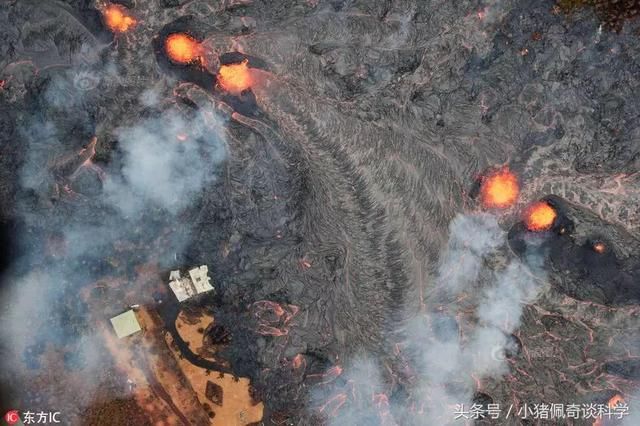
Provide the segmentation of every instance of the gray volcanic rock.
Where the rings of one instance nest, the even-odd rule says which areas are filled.
[[[631,401],[637,385],[640,224],[639,40],[633,20],[611,32],[588,7],[565,16],[551,1],[189,1],[136,1],[126,5],[139,22],[131,32],[113,35],[105,28],[93,1],[5,2],[0,8],[0,198],[0,222],[20,223],[1,231],[20,240],[23,254],[6,260],[12,267],[4,286],[30,269],[54,264],[71,283],[50,289],[55,308],[88,283],[116,273],[129,274],[152,256],[166,269],[182,264],[208,264],[219,294],[200,302],[214,311],[216,320],[232,337],[223,353],[235,374],[248,376],[267,409],[266,417],[295,423],[378,424],[439,424],[453,420],[453,412],[433,413],[442,395],[461,397],[446,403],[508,404],[605,402],[618,392]],[[516,206],[480,217],[473,187],[487,169],[507,165],[518,175],[522,193]],[[56,309],[58,317],[11,359],[38,355],[46,344],[63,347],[74,340],[68,315],[82,325],[83,309],[75,306]],[[201,64],[177,65],[162,51],[167,34],[183,30],[198,40],[205,50]],[[215,78],[219,65],[248,59],[253,81],[251,89],[235,97],[223,91]],[[545,197],[560,214],[553,229],[535,237],[520,224],[525,205]],[[56,232],[79,245],[61,262],[46,260],[46,246]],[[433,371],[448,369],[429,348],[460,348],[451,376],[436,380]],[[170,142],[186,128],[197,145],[174,149]],[[161,197],[150,196],[160,187],[166,170],[179,183]],[[452,293],[452,281],[470,271],[477,273],[460,293]],[[124,241],[147,249],[125,257],[114,248]],[[490,322],[507,311],[515,316],[507,328]],[[94,134],[98,141],[89,162],[82,155]],[[456,253],[462,256],[449,272],[442,265]],[[168,235],[166,247],[150,249],[159,235]],[[505,306],[497,289],[509,294],[512,282],[514,295]],[[142,154],[130,147],[148,135]],[[603,255],[592,250],[597,241],[607,245]],[[532,289],[519,282],[531,273]],[[137,166],[151,172],[136,176]],[[106,260],[121,257],[118,267]],[[196,168],[198,179],[187,179]]]

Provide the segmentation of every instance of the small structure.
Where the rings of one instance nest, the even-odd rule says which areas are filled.
[[[194,268],[188,271],[188,277],[182,277],[179,270],[170,271],[169,281],[170,279],[169,285],[179,302],[189,299],[199,294],[215,290],[214,289],[208,275],[208,268],[206,265]]]
[[[122,338],[141,331],[141,328],[133,310],[129,310],[115,317],[111,318],[111,323],[113,327],[118,338]]]

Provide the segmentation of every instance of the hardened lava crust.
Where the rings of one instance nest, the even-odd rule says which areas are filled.
[[[606,403],[617,394],[632,402],[640,381],[640,208],[640,41],[636,2],[498,1],[155,0],[151,1],[23,0],[0,4],[0,276],[3,304],[25,308],[6,308],[2,378],[8,393],[25,407],[62,409],[70,424],[100,424],[106,411],[125,424],[136,412],[136,424],[145,424],[144,400],[126,378],[127,356],[107,337],[108,320],[133,304],[149,307],[144,338],[131,352],[144,366],[138,376],[177,419],[198,425],[217,421],[205,408],[166,396],[153,368],[156,357],[174,371],[186,361],[211,373],[249,379],[250,410],[264,403],[263,415],[244,424],[328,424],[336,417],[346,424],[443,424],[420,408],[421,381],[414,354],[403,354],[412,335],[409,319],[443,302],[441,260],[451,238],[449,224],[459,215],[489,210],[506,236],[493,262],[499,270],[511,258],[530,266],[538,294],[522,305],[517,327],[505,331],[505,349],[492,352],[507,369],[461,386],[479,405],[533,402]],[[166,286],[170,269],[207,264],[217,291],[180,306]],[[479,195],[486,175],[508,168],[519,184],[518,201],[504,211],[483,207]],[[217,354],[208,360],[175,325],[181,312],[211,312],[215,322],[199,331]],[[441,311],[429,321],[434,341],[469,335],[478,317]],[[542,199],[556,214],[547,228],[537,233],[526,227],[525,207]],[[375,366],[379,386],[356,397],[360,376],[348,374],[363,356]],[[166,51],[171,34],[185,34],[194,44],[176,47],[187,60],[179,62]],[[105,10],[115,4],[128,18],[110,28]],[[459,299],[477,309],[479,291]],[[154,336],[165,346],[157,350],[145,343]]]

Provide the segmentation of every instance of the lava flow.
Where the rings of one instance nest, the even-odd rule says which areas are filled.
[[[258,321],[257,332],[262,335],[279,336],[284,336],[289,333],[290,321],[297,313],[299,308],[293,305],[282,305],[271,301],[264,300],[253,303],[252,310]]]
[[[237,95],[250,88],[252,83],[251,74],[248,65],[248,60],[245,60],[240,63],[221,65],[218,74],[218,81],[222,89],[234,95]]]
[[[517,177],[506,167],[487,176],[483,177],[480,190],[482,203],[485,208],[507,208],[513,205],[516,201],[519,194],[519,186]]]
[[[557,214],[554,208],[545,201],[538,201],[528,207],[525,212],[524,221],[528,230],[533,231],[544,231],[550,229],[555,221]]]
[[[202,50],[200,44],[192,37],[183,33],[176,33],[169,35],[165,41],[165,50],[170,59],[175,62],[183,64],[187,64],[196,61],[200,61]]]
[[[109,4],[102,9],[102,13],[106,24],[109,29],[114,32],[121,33],[126,32],[134,26],[136,25],[137,21],[133,16],[129,15],[123,6],[115,4]]]

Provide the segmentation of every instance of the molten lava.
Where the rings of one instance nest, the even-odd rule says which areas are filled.
[[[310,374],[306,376],[313,380],[317,380],[317,384],[327,384],[332,382],[338,378],[343,373],[343,369],[340,365],[336,365],[323,372],[325,373]]]
[[[185,64],[200,60],[201,50],[202,50],[200,44],[195,39],[188,35],[183,33],[176,33],[169,35],[165,41],[165,50],[170,59],[175,62]]]
[[[519,186],[517,178],[508,168],[504,168],[483,178],[480,189],[482,205],[486,208],[506,208],[512,206],[517,200],[519,193]]]
[[[123,6],[115,4],[110,4],[103,9],[102,12],[105,23],[110,30],[114,32],[121,33],[125,32],[132,28],[137,22],[133,16],[129,15]]]
[[[621,394],[615,394],[607,403],[607,407],[611,410],[615,410],[619,405],[627,403]],[[595,420],[592,426],[604,426],[609,423],[601,416]]]
[[[623,397],[619,394],[616,394],[608,401],[607,406],[610,408],[614,408],[621,404],[625,403],[625,401]]]
[[[525,213],[524,221],[528,230],[533,231],[544,231],[550,229],[554,222],[557,216],[556,210],[545,201],[540,201],[535,203],[534,203],[528,207]]]
[[[303,355],[299,354],[298,354],[293,358],[292,363],[292,365],[294,369],[298,369],[302,367],[304,365],[306,365],[306,361]]]
[[[271,301],[263,300],[253,303],[252,310],[257,320],[257,332],[264,335],[276,336],[284,336],[288,334],[291,320],[300,309],[294,305],[282,305]]]
[[[245,59],[243,62],[234,64],[221,65],[218,75],[218,81],[222,89],[232,94],[237,95],[251,87],[252,80],[250,70],[248,66],[248,60]]]
[[[605,252],[606,250],[606,245],[602,242],[595,242],[592,247],[595,252],[601,254]]]

